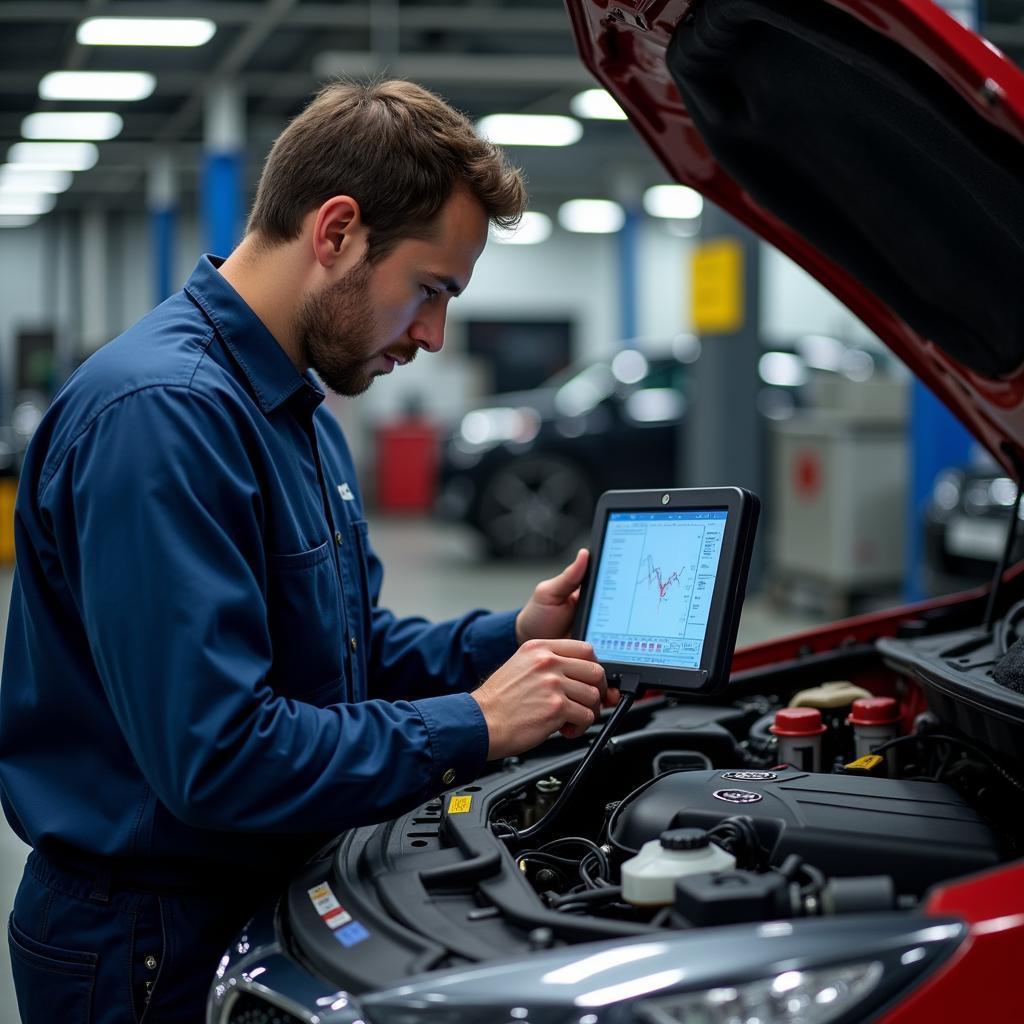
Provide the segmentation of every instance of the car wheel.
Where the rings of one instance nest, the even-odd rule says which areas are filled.
[[[561,555],[586,536],[592,519],[594,502],[594,488],[583,469],[577,464],[558,457],[536,455],[513,458],[491,475],[483,487],[479,507],[479,525],[488,542],[492,554],[498,557],[543,558]]]

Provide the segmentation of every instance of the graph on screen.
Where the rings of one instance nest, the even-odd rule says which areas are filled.
[[[611,513],[607,525],[586,637],[594,645],[598,658],[640,664],[661,664],[673,667],[695,667],[700,664],[723,539],[727,513],[723,510],[681,512]]]

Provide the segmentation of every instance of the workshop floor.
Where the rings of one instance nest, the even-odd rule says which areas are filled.
[[[372,521],[370,537],[387,568],[382,600],[400,614],[426,614],[433,618],[444,618],[478,606],[499,609],[518,607],[527,599],[537,581],[562,569],[561,563],[504,566],[480,560],[474,538],[460,527],[444,526],[417,519],[385,518]],[[812,615],[783,612],[755,595],[747,599],[740,627],[740,644],[748,644],[807,628],[820,620]],[[6,921],[21,875],[27,849],[0,820],[0,922]],[[11,979],[7,942],[0,940],[0,1024],[14,1024],[19,1019]],[[5,636],[12,573],[0,569],[0,629]]]

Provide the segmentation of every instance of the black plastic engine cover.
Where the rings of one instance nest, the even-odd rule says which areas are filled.
[[[771,864],[779,865],[792,852],[825,873],[833,876],[890,875],[901,893],[919,893],[938,881],[995,865],[1000,860],[996,836],[954,790],[943,784],[853,776],[814,774],[784,768],[777,771],[682,771],[663,774],[622,802],[611,824],[614,841],[635,849],[669,829],[685,827],[710,828],[728,816],[745,815],[753,820],[762,843],[771,851]]]

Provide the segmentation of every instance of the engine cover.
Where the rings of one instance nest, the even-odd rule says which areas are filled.
[[[936,882],[998,864],[999,852],[995,835],[954,790],[944,784],[842,775],[813,774],[787,768],[774,771],[680,771],[663,774],[622,802],[611,824],[614,841],[635,849],[669,829],[685,827],[710,828],[725,818],[742,814],[753,820],[762,844],[771,851],[771,864],[778,865],[793,852],[826,874],[835,876],[890,875],[901,893],[920,893]]]

